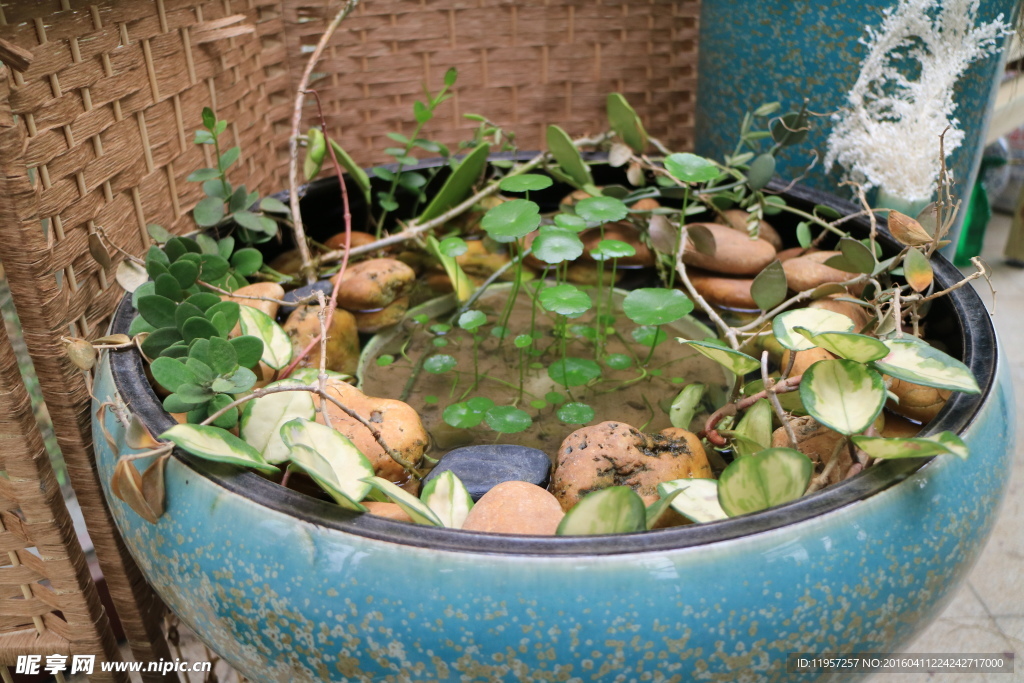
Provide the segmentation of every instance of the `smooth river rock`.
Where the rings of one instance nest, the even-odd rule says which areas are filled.
[[[478,501],[470,511],[462,525],[462,530],[496,533],[532,535],[554,535],[564,515],[562,508],[554,496],[543,488],[530,483],[519,481],[508,481],[497,485]]]
[[[408,292],[415,280],[415,271],[406,264],[395,259],[385,258],[377,258],[349,265],[343,274],[337,302],[340,307],[353,311],[366,311],[384,308]]]
[[[333,286],[332,281],[325,279],[297,288],[286,293],[283,297],[283,301],[296,302],[303,300],[312,295],[318,290],[324,293],[325,298],[325,302],[329,300],[333,290]],[[286,306],[281,306],[281,313],[286,316],[291,314],[295,310],[296,306]],[[307,305],[318,305],[317,301],[314,297]]]
[[[721,274],[755,276],[776,258],[776,248],[764,239],[751,240],[746,234],[727,226],[713,223],[689,224],[702,225],[710,231],[715,240],[715,252],[710,255],[698,251],[692,242],[688,242],[682,258],[686,264]]]
[[[424,485],[445,471],[452,471],[464,484],[475,502],[497,485],[507,481],[521,481],[545,488],[549,481],[551,463],[547,454],[537,449],[514,445],[475,445],[455,449],[443,456],[431,472],[424,479]]]

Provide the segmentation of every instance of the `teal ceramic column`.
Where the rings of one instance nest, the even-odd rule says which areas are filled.
[[[733,150],[744,113],[765,102],[781,101],[785,110],[796,109],[807,97],[810,111],[831,112],[845,105],[845,95],[855,82],[866,48],[857,41],[865,34],[865,25],[879,26],[884,8],[896,5],[894,0],[702,0],[696,130],[696,152],[716,159]],[[949,161],[957,184],[956,191],[965,202],[981,159],[982,141],[1001,68],[1000,57],[992,57],[974,64],[962,78],[956,90],[957,117],[967,137]],[[815,149],[823,159],[831,123],[828,118],[814,119],[815,127],[803,144],[782,151],[778,159],[777,173],[788,178],[799,176]],[[978,21],[989,21],[1002,12],[1006,21],[1011,21],[1017,0],[981,0]],[[836,169],[826,176],[820,163],[803,182],[812,187],[845,195],[845,191],[836,187],[840,171]]]

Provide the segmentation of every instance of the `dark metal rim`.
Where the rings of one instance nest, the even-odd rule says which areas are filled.
[[[320,526],[378,541],[442,551],[542,556],[574,556],[641,553],[720,544],[751,535],[794,525],[855,504],[896,485],[921,468],[927,467],[931,459],[895,460],[870,469],[838,485],[770,510],[717,522],[633,534],[580,537],[549,537],[490,534],[420,526],[397,522],[380,517],[348,513],[337,506],[282,487],[251,472],[217,466],[175,448],[174,456],[202,477],[256,505]],[[972,287],[963,287],[948,295],[962,336],[963,361],[979,381],[983,393],[973,396],[956,392],[925,433],[949,430],[960,434],[972,423],[995,382],[997,357],[995,332],[986,307]],[[135,348],[111,353],[111,367],[117,392],[155,435],[175,425],[146,379],[141,356]],[[828,193],[798,187],[786,192],[788,199],[802,204],[831,206],[845,215],[857,212],[859,207]],[[941,255],[932,260],[937,287],[947,287],[960,279],[961,273]],[[118,305],[111,327],[111,333],[126,333],[135,314],[129,294]],[[899,246],[889,235],[882,220],[879,240],[889,250],[899,250]],[[849,222],[866,233],[868,221],[862,217]],[[773,183],[768,189],[782,190],[784,183]],[[333,177],[316,183],[335,183]]]

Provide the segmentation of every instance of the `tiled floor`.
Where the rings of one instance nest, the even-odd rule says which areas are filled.
[[[938,620],[907,648],[906,652],[927,653],[980,653],[1015,652],[1017,660],[1014,674],[899,674],[877,675],[871,679],[873,683],[968,683],[1024,681],[1024,453],[1024,438],[1020,438],[1006,499],[992,535],[977,565],[950,605]],[[1002,252],[1010,224],[1010,217],[997,214],[988,228],[982,257],[991,269],[993,285],[997,292],[994,320],[1002,342],[1024,339],[1024,269],[1006,265]],[[1019,350],[1009,356],[1017,399],[1017,430],[1024,428],[1024,356]],[[991,308],[992,295],[982,280],[978,288]]]

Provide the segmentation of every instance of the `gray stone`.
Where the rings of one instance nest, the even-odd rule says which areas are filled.
[[[428,482],[449,469],[463,482],[474,501],[478,500],[494,486],[507,481],[523,481],[545,488],[549,481],[551,465],[548,455],[537,449],[514,445],[479,445],[459,448],[446,453],[423,482]]]
[[[333,282],[329,279],[323,279],[312,284],[300,287],[285,293],[283,297],[283,301],[294,302],[304,299],[319,290],[324,292],[325,300],[329,299],[332,293],[333,287]],[[297,307],[283,305],[280,310],[280,316],[287,316]],[[311,304],[315,305],[317,301],[313,300]]]

